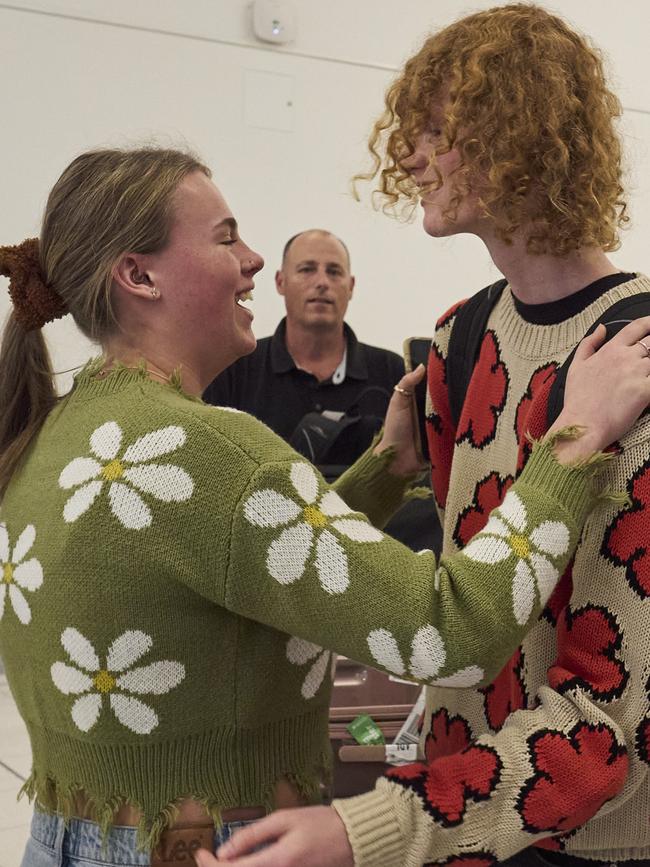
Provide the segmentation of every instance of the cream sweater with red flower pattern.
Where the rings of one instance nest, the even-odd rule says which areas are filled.
[[[423,728],[423,762],[390,771],[370,794],[334,804],[347,826],[357,865],[440,865],[491,867],[532,844],[604,861],[650,858],[650,715],[648,698],[650,661],[650,419],[646,415],[620,444],[621,454],[608,470],[606,485],[629,492],[629,506],[604,505],[589,518],[572,565],[568,567],[534,628],[496,679],[489,686],[465,691],[430,688]],[[458,305],[439,321],[429,361],[429,425],[433,486],[443,520],[445,554],[464,548],[466,556],[494,564],[502,537],[516,538],[522,517],[512,513],[485,527],[490,511],[500,503],[526,463],[530,449],[527,433],[538,438],[546,428],[546,402],[556,371],[592,323],[619,298],[650,290],[650,279],[620,276],[601,280],[559,303],[530,306],[516,301],[507,287],[490,317],[458,424],[453,430],[449,409],[445,371],[448,342]],[[554,538],[549,533],[537,536],[537,552],[521,544],[513,595],[514,610],[524,616],[530,601],[516,590],[533,577],[543,598],[546,579],[543,560],[553,550]],[[468,545],[475,534],[484,529],[481,538]]]

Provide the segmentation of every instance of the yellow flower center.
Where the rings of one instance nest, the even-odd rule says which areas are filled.
[[[14,568],[13,564],[9,563],[5,563],[3,566],[3,575],[2,579],[5,584],[9,584],[13,582],[14,574]]]
[[[525,536],[519,535],[511,535],[508,540],[510,547],[518,558],[522,559],[526,559],[530,556],[531,548],[529,541]]]
[[[102,693],[108,693],[112,691],[116,684],[116,680],[107,670],[101,670],[94,676],[94,685],[97,690]]]
[[[110,482],[115,481],[122,477],[124,472],[124,468],[119,460],[115,459],[104,466],[101,471],[101,475],[103,479]]]
[[[303,514],[304,520],[314,528],[321,528],[327,525],[327,518],[316,506],[310,505],[304,509]]]

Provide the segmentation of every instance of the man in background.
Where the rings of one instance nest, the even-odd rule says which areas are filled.
[[[259,418],[321,469],[328,480],[336,478],[366,450],[381,427],[393,388],[405,371],[403,361],[396,353],[360,342],[344,318],[355,287],[347,246],[329,231],[314,228],[293,236],[284,247],[281,267],[275,277],[277,292],[284,297],[286,314],[272,336],[260,339],[254,352],[242,358],[216,378],[203,395],[207,403],[241,409]],[[420,500],[407,503],[385,530],[415,549],[436,548],[439,543],[438,523],[432,502]]]

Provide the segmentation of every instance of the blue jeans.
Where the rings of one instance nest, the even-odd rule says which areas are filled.
[[[149,853],[138,851],[136,844],[136,828],[115,825],[103,842],[99,827],[95,822],[71,818],[66,826],[62,818],[35,811],[31,822],[31,835],[26,848],[21,867],[148,867],[150,860]],[[248,821],[225,823],[219,830],[215,829],[214,844],[215,849],[227,840],[239,828],[252,823]],[[190,859],[187,865],[195,863]]]

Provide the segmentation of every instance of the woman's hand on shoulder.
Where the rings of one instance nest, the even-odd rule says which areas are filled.
[[[630,322],[605,344],[606,329],[603,324],[580,342],[568,372],[563,410],[548,432],[575,425],[584,428],[584,434],[580,439],[562,443],[555,449],[561,461],[571,453],[571,459],[578,459],[596,451],[601,451],[626,433],[650,404],[650,316]]]

